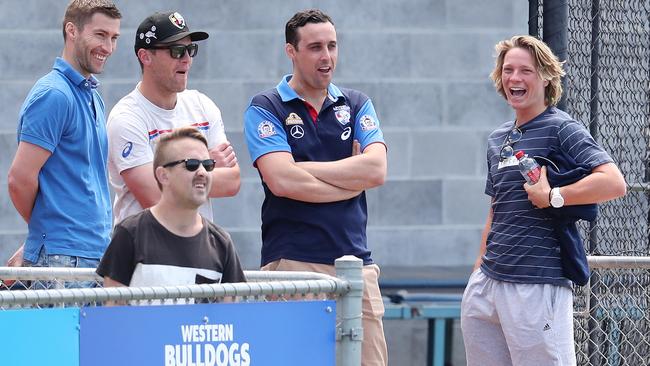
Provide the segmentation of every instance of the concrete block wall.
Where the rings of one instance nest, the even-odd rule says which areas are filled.
[[[297,10],[319,6],[333,17],[338,31],[340,55],[334,83],[362,90],[373,99],[389,146],[389,178],[384,186],[368,192],[369,212],[369,242],[376,261],[382,266],[447,266],[470,265],[476,255],[482,226],[488,209],[488,199],[483,193],[485,166],[485,137],[492,128],[511,117],[511,110],[494,91],[488,76],[493,64],[493,46],[498,40],[527,31],[527,2],[518,0],[497,0],[486,2],[467,0],[363,0],[352,2],[334,0],[258,1],[252,0],[116,1],[124,16],[117,50],[109,60],[104,74],[100,75],[101,88],[108,110],[136,85],[140,72],[132,48],[135,29],[144,17],[156,10],[176,9],[183,14],[191,28],[209,31],[210,39],[201,43],[190,74],[190,87],[201,90],[213,99],[221,109],[229,138],[235,145],[242,168],[243,182],[239,196],[215,201],[216,220],[233,234],[246,268],[256,268],[259,262],[260,234],[259,208],[263,197],[257,173],[252,167],[242,134],[242,115],[250,97],[260,90],[274,86],[292,68],[283,51],[285,21]],[[4,0],[1,5],[6,16],[0,28],[7,52],[0,55],[1,82],[0,149],[0,261],[4,261],[25,235],[26,227],[12,206],[7,194],[6,174],[16,148],[15,131],[20,104],[36,79],[50,70],[54,57],[60,54],[62,46],[60,23],[67,0],[28,0],[17,2]]]
[[[190,74],[190,87],[201,90],[213,99],[221,109],[229,138],[235,146],[242,169],[242,188],[237,197],[215,200],[215,220],[231,232],[245,267],[253,270],[259,266],[260,239],[260,207],[263,197],[257,173],[252,167],[242,133],[242,114],[253,94],[277,84],[281,76],[291,71],[291,66],[283,51],[285,22],[296,10],[319,6],[333,17],[338,31],[340,55],[335,77],[335,84],[362,90],[373,99],[389,146],[389,171],[386,185],[368,192],[369,212],[369,242],[375,261],[385,268],[423,268],[439,266],[471,266],[476,256],[489,201],[483,193],[485,169],[485,140],[489,131],[512,115],[508,106],[495,92],[488,77],[493,65],[493,46],[497,41],[527,31],[527,2],[519,0],[357,0],[188,0],[138,1],[116,0],[124,16],[117,50],[109,60],[104,74],[99,76],[107,110],[134,87],[141,74],[132,49],[136,26],[153,11],[175,9],[184,16],[192,29],[209,31],[210,39],[201,43]],[[0,264],[4,262],[25,237],[26,226],[13,207],[7,193],[6,174],[15,153],[17,115],[23,100],[36,79],[50,70],[55,56],[61,54],[62,42],[60,24],[67,0],[0,0],[4,15],[0,30],[7,52],[0,53],[0,107]],[[425,322],[385,321],[391,365],[419,365],[425,363]],[[456,324],[454,365],[465,364]]]

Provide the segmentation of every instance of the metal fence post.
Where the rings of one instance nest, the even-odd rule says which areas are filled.
[[[361,350],[363,337],[362,318],[362,309],[363,281],[362,270],[363,264],[362,260],[353,256],[348,255],[340,258],[335,261],[336,274],[338,278],[347,281],[350,285],[350,291],[346,294],[340,296],[337,305],[337,322],[336,337],[337,343],[336,352],[337,366],[357,366],[361,365]]]
[[[543,39],[560,61],[566,61],[568,52],[568,19],[569,7],[568,0],[543,0]],[[564,93],[557,106],[561,110],[566,111],[566,93]],[[566,90],[566,77],[563,77],[561,81],[564,90]]]

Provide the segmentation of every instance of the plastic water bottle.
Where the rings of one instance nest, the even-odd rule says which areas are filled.
[[[520,150],[515,155],[519,162],[518,166],[521,173],[526,180],[529,185],[533,185],[537,183],[540,177],[541,172],[541,168],[539,164],[534,160],[536,159],[531,158],[526,154]]]

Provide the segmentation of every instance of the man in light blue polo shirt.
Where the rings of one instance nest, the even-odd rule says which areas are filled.
[[[8,176],[9,193],[16,209],[28,224],[28,235],[24,245],[13,255],[8,264],[29,266],[46,267],[96,267],[110,239],[111,221],[111,207],[107,176],[107,145],[104,104],[96,89],[98,82],[92,74],[101,73],[107,59],[115,49],[119,31],[121,14],[115,5],[107,0],[73,1],[67,7],[63,24],[64,46],[62,56],[56,59],[52,71],[37,81],[27,97],[20,111],[18,130],[18,148]],[[75,287],[83,284],[68,284]],[[50,286],[45,283],[36,286]]]

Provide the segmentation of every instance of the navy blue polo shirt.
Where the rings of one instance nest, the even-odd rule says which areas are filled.
[[[334,161],[343,159],[351,156],[353,140],[358,140],[362,150],[372,143],[384,141],[374,107],[367,96],[355,90],[339,88],[331,83],[328,88],[328,95],[318,115],[288,84],[292,75],[286,75],[276,88],[255,95],[245,113],[245,134],[250,155],[253,162],[263,155],[273,152],[290,152],[296,162],[307,161]],[[311,203],[275,196],[262,180],[265,197],[262,207],[262,266],[281,258],[314,263],[333,264],[335,259],[344,255],[353,255],[362,259],[366,265],[372,263],[366,237],[367,211],[365,192],[349,200],[327,203]]]

